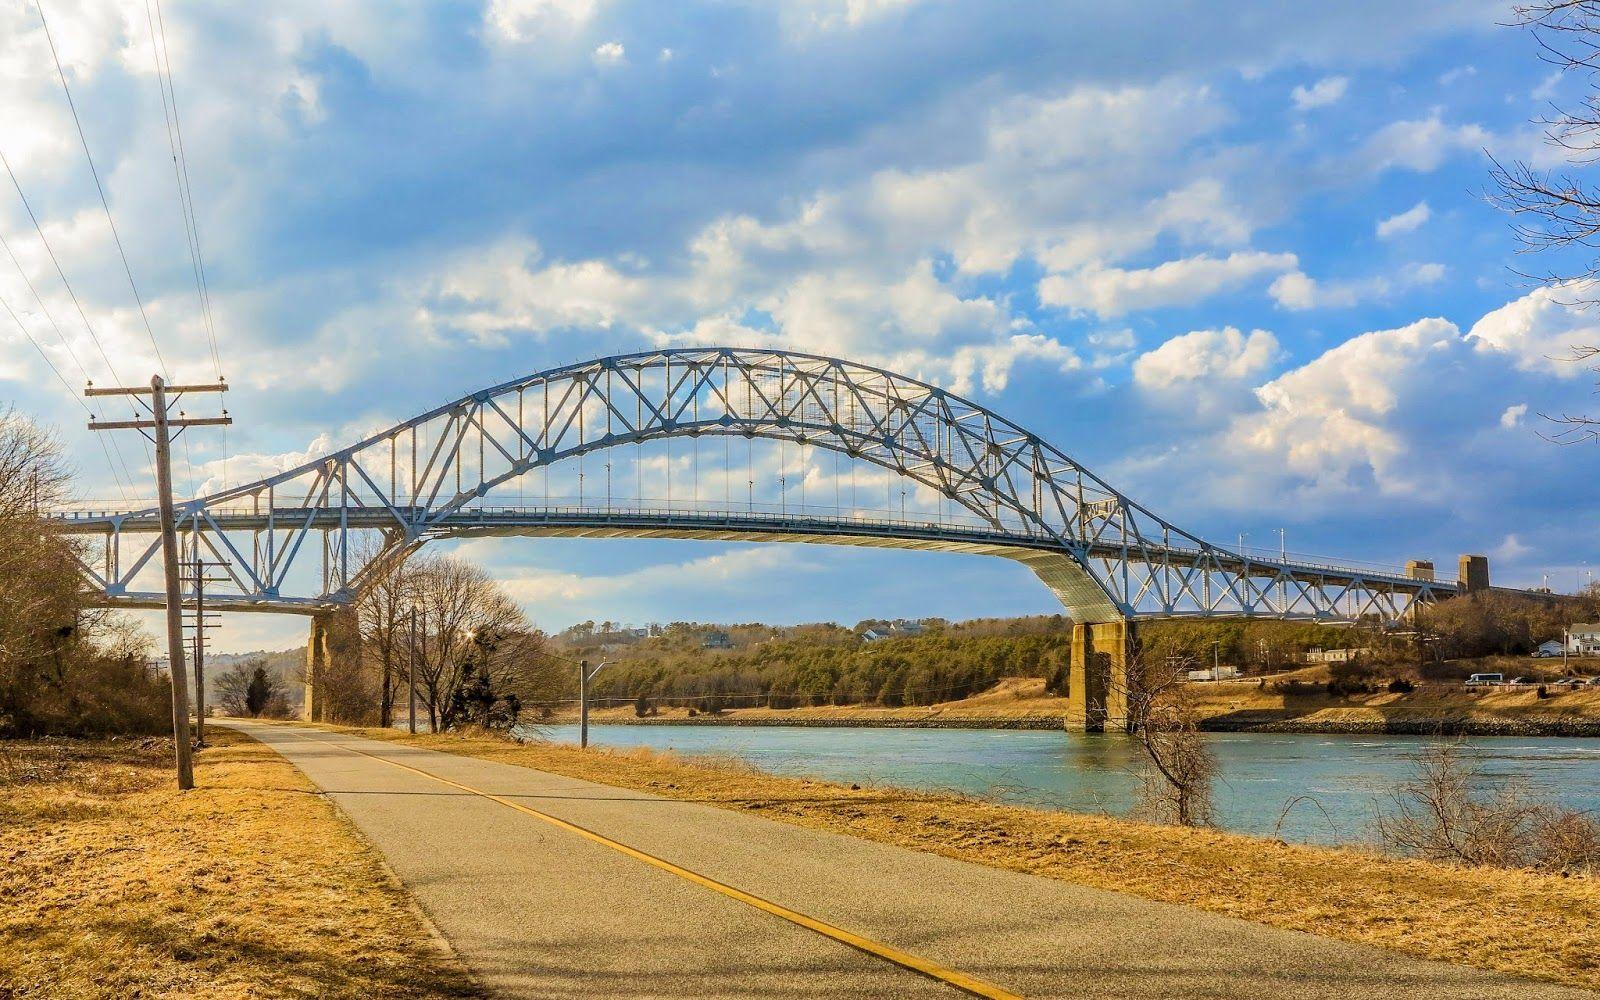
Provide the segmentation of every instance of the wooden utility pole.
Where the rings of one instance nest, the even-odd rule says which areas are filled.
[[[408,726],[411,735],[416,735],[416,681],[415,670],[416,666],[417,614],[416,608],[412,607],[410,611],[410,640],[408,646],[408,687],[409,691]]]
[[[600,670],[607,666],[609,661],[602,661],[591,670],[587,660],[580,660],[580,748],[586,750],[588,743],[589,689],[590,683]]]
[[[196,747],[205,747],[204,735],[206,710],[204,673],[204,662],[206,646],[206,632],[212,625],[207,616],[204,599],[206,582],[222,582],[226,577],[214,578],[206,576],[208,568],[223,567],[224,563],[204,560],[197,555],[189,565],[192,567],[195,598],[194,643],[195,712],[196,721],[195,742]]]
[[[170,445],[174,428],[180,433],[189,426],[231,425],[231,417],[169,419],[169,392],[174,399],[186,393],[226,392],[227,383],[167,386],[161,375],[154,375],[148,387],[86,388],[86,397],[127,396],[145,406],[151,418],[120,421],[89,421],[90,430],[134,429],[143,433],[154,442],[164,568],[177,785],[183,791],[194,787],[184,663],[183,617],[179,559],[170,468]]]

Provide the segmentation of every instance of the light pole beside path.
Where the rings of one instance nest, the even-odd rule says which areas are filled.
[[[589,683],[598,672],[608,665],[608,661],[601,661],[591,671],[588,660],[581,660],[579,664],[580,680],[580,749],[586,749],[588,744]]]

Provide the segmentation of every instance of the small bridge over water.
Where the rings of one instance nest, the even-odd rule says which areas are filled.
[[[558,367],[473,393],[332,453],[271,477],[176,504],[185,550],[227,564],[228,585],[208,588],[207,603],[218,610],[312,614],[312,674],[331,615],[352,604],[365,587],[431,539],[490,536],[677,538],[748,542],[803,542],[973,553],[1009,558],[1033,569],[1076,622],[1072,685],[1079,723],[1093,727],[1117,713],[1109,679],[1125,656],[1128,622],[1167,617],[1259,617],[1389,625],[1405,621],[1417,604],[1488,586],[1486,561],[1465,559],[1459,581],[1434,580],[1430,563],[1398,570],[1299,560],[1214,545],[1171,524],[1111,487],[1054,446],[988,409],[918,379],[843,360],[785,351],[709,348],[643,352]],[[145,510],[59,511],[61,528],[100,541],[82,570],[107,605],[162,608],[166,601],[154,579],[160,517],[153,504]],[[757,503],[755,442],[809,456],[791,464],[785,450],[763,476],[779,481],[776,503],[765,490]],[[858,503],[857,468],[872,485],[901,482],[900,513]],[[552,498],[549,471],[577,466],[576,497]],[[618,499],[614,486],[629,479],[613,458],[632,452],[639,495]],[[665,474],[665,497],[645,498],[645,469]],[[806,504],[807,482],[825,491],[831,480],[833,504]],[[907,485],[937,513],[906,513]],[[524,502],[529,478],[543,476],[539,503]],[[703,477],[702,449],[709,444],[721,465]],[[819,452],[833,458],[835,474],[828,478],[811,459]],[[851,503],[844,503],[841,462],[849,464]],[[743,469],[732,454],[736,440],[745,448]],[[606,502],[594,484],[603,464]],[[519,503],[493,502],[516,489]]]

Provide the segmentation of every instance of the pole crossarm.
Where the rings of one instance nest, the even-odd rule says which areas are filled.
[[[738,541],[800,541],[973,552],[1012,558],[1034,569],[1077,621],[1094,622],[1142,617],[1253,616],[1331,621],[1401,621],[1417,603],[1452,596],[1457,585],[1386,572],[1267,558],[1213,545],[1153,514],[1037,435],[976,403],[910,376],[835,358],[772,349],[687,348],[620,355],[554,368],[472,393],[328,455],[256,482],[175,504],[179,530],[230,567],[228,585],[206,595],[211,607],[310,613],[347,605],[371,582],[430,539],[483,534],[603,537],[686,537]],[[662,508],[485,505],[490,493],[536,470],[603,451],[666,439],[741,438],[800,444],[885,470],[949,501],[961,523],[781,512]],[[87,578],[108,603],[158,607],[162,595],[135,586],[155,553],[146,537],[160,521],[153,510],[59,513],[62,530],[104,537],[104,560]]]

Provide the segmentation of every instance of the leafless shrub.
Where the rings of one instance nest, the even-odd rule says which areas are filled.
[[[1193,663],[1188,657],[1145,657],[1136,649],[1131,655],[1126,681],[1129,721],[1143,750],[1145,765],[1141,772],[1139,813],[1159,821],[1185,826],[1210,826],[1213,821],[1213,784],[1219,769],[1215,755],[1198,727],[1199,715],[1185,678]]]
[[[1480,769],[1464,759],[1460,742],[1439,741],[1418,757],[1415,774],[1392,795],[1389,811],[1380,811],[1375,821],[1378,838],[1388,851],[1450,864],[1564,871],[1591,870],[1600,864],[1600,823],[1592,816],[1528,794],[1520,784],[1509,783],[1484,793]]]

